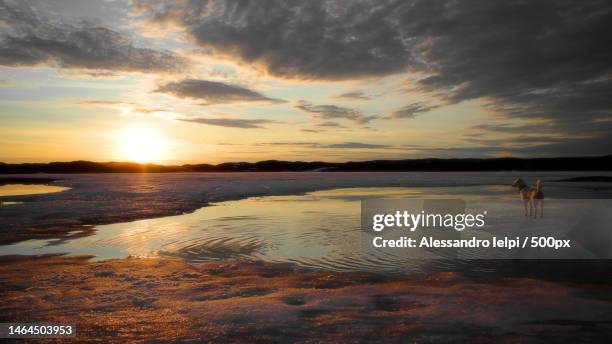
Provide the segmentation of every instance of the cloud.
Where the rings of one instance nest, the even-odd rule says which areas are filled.
[[[414,118],[417,114],[421,113],[425,113],[439,107],[438,105],[429,105],[425,103],[421,102],[410,104],[404,107],[393,112],[390,117],[393,118]]]
[[[352,92],[348,92],[335,96],[335,98],[357,99],[360,100],[367,100],[371,99],[371,96],[366,95],[364,92],[360,91],[350,91]]]
[[[321,133],[325,132],[329,129],[330,130],[335,130],[352,131],[350,128],[337,122],[333,121],[324,121],[313,126],[316,128],[306,128],[300,129],[301,131],[306,132],[317,133]]]
[[[378,116],[366,116],[357,110],[333,105],[315,105],[301,99],[295,107],[300,110],[312,115],[320,119],[326,120],[335,119],[344,119],[353,121],[359,124],[366,124],[371,121],[378,118]]]
[[[148,107],[136,102],[114,99],[83,99],[75,101],[76,104],[88,106],[96,106],[112,108],[120,108],[129,109],[129,113],[133,114],[138,113],[147,115],[162,112],[172,112],[172,110],[168,108],[156,107]]]
[[[265,143],[258,143],[254,145],[259,146],[293,146],[313,148],[330,149],[371,149],[394,148],[399,148],[394,146],[378,144],[374,144],[357,142],[345,142],[339,143],[325,144],[314,142],[267,142]]]
[[[91,78],[111,80],[114,79],[118,79],[123,76],[119,73],[106,70],[75,70],[65,69],[60,72],[62,77],[69,78]]]
[[[150,114],[160,112],[171,112],[172,110],[164,108],[157,108],[137,107],[133,107],[135,108],[131,108],[130,111],[135,113]]]
[[[91,25],[87,23],[72,24],[60,21],[52,21],[38,15],[23,1],[3,1],[0,5],[0,65],[11,66],[29,66],[42,64],[64,68],[120,71],[157,72],[173,71],[184,67],[186,63],[184,59],[169,51],[157,50],[146,48],[136,47],[129,36],[104,27]]]
[[[324,122],[323,122],[316,125],[318,127],[329,127],[342,128],[346,128],[346,126],[344,126],[336,122],[328,121]]]
[[[192,1],[179,4],[172,2],[141,7],[144,18],[171,20],[184,29],[196,44],[218,55],[261,67],[277,77],[330,80],[352,79],[410,72],[424,77],[411,80],[412,90],[433,94],[448,104],[477,99],[487,100],[489,108],[511,118],[545,118],[555,121],[566,133],[587,135],[600,131],[592,119],[610,116],[612,107],[612,43],[612,32],[609,28],[612,17],[612,1],[456,1],[452,0],[312,1],[248,1]],[[418,110],[408,108],[395,114],[401,117],[414,115]]]
[[[154,24],[171,21],[184,28],[198,46],[210,49],[216,54],[263,66],[272,74],[279,76],[330,79],[347,79],[359,76],[369,76],[393,73],[406,68],[412,62],[418,62],[411,55],[407,44],[398,32],[394,13],[396,6],[392,2],[340,1],[304,1],[300,2],[276,1],[231,1],[195,1],[178,4],[172,1],[160,2],[138,1],[138,9],[140,16],[147,17]]]
[[[267,97],[258,92],[236,85],[228,84],[220,82],[196,79],[187,79],[176,82],[172,82],[159,87],[156,91],[171,94],[180,98],[185,98],[203,100],[206,105],[214,104],[238,102],[265,102],[280,103],[284,101]]]
[[[76,101],[77,104],[86,105],[106,106],[123,105],[137,105],[133,102],[128,101],[113,99],[82,99]]]
[[[562,140],[549,142],[532,144],[516,148],[511,151],[513,155],[528,156],[538,156],[542,157],[551,156],[596,156],[609,155],[610,151],[609,147],[612,147],[612,138],[608,137],[598,137],[596,138],[566,138]]]
[[[503,156],[526,157],[546,157],[599,156],[611,154],[608,148],[612,145],[612,139],[608,138],[565,138],[557,140],[551,138],[548,142],[546,139],[530,138],[524,138],[524,145],[507,145],[504,141],[496,140],[486,143],[489,145],[481,145],[466,147],[424,148],[416,149],[421,156],[430,156],[456,158],[459,157],[487,157]],[[511,143],[516,143],[514,139]]]
[[[539,136],[531,136],[527,135],[513,136],[508,138],[500,139],[475,137],[466,135],[464,135],[464,141],[470,142],[484,146],[495,147],[493,146],[514,147],[519,147],[530,146],[534,144],[546,144],[559,143],[563,142],[569,139],[566,137],[562,138],[557,136],[542,136],[538,132]]]
[[[324,146],[327,148],[332,148],[353,149],[374,149],[387,148],[391,147],[389,145],[375,144],[364,143],[356,142],[346,142],[344,143],[332,144]]]
[[[388,155],[389,158],[397,159],[408,158],[474,158],[507,156],[524,157],[577,156],[599,156],[609,154],[608,148],[612,143],[611,138],[571,138],[560,139],[553,137],[521,136],[511,140],[486,140],[474,141],[470,146],[442,147],[433,147],[411,144],[403,144],[393,145],[356,142],[325,143],[311,142],[276,142],[256,143],[255,146],[269,147],[280,146],[293,146],[297,148],[302,148],[326,150],[324,154],[331,154],[335,151],[352,150],[370,151]]]
[[[261,143],[257,143],[253,145],[258,146],[298,146],[314,148],[318,148],[322,146],[320,143],[310,142],[265,142]]]
[[[494,124],[481,124],[470,127],[472,129],[485,132],[489,132],[502,133],[513,134],[544,133],[557,132],[561,129],[559,127],[548,123],[519,124],[499,123]]]
[[[265,128],[261,125],[267,124],[276,123],[276,122],[272,120],[262,119],[246,119],[224,118],[179,118],[180,121],[196,123],[211,125],[216,126],[236,128]]]

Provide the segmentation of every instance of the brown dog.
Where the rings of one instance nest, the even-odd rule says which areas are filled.
[[[542,191],[542,183],[540,179],[537,179],[536,183],[535,188],[529,187],[521,178],[517,178],[513,181],[512,186],[519,189],[519,196],[523,204],[525,216],[532,216],[532,213],[534,218],[537,218],[538,209],[539,209],[540,217],[543,217],[543,209],[544,195]]]

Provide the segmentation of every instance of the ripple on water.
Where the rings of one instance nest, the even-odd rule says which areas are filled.
[[[444,191],[440,188],[358,188],[322,191],[299,196],[272,196],[224,202],[202,208],[192,213],[130,222],[98,226],[93,236],[71,239],[52,245],[42,240],[32,240],[2,247],[4,254],[35,254],[63,252],[73,254],[92,254],[101,259],[135,256],[160,256],[198,262],[226,259],[258,259],[272,262],[293,263],[306,268],[340,271],[401,272],[416,273],[463,268],[489,272],[494,265],[481,261],[476,263],[458,260],[450,252],[443,261],[410,259],[402,255],[400,250],[365,250],[361,247],[360,214],[360,200],[364,198],[386,196],[406,198],[440,197],[443,191],[453,196],[471,199],[498,194],[499,190],[484,186],[473,186]],[[476,250],[472,255],[463,258],[479,258]]]
[[[262,248],[266,244],[256,237],[249,237],[247,238],[206,238],[193,240],[183,243],[176,248],[172,248],[168,247],[169,250],[165,250],[166,247],[162,247],[158,253],[161,256],[165,257],[178,258],[194,262],[204,262],[216,260],[231,259],[237,259],[250,257],[253,253]],[[175,243],[167,246],[177,246]]]

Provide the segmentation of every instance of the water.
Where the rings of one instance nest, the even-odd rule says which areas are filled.
[[[59,192],[64,191],[70,189],[66,187],[46,185],[15,184],[9,184],[5,185],[0,185],[0,196],[18,196],[39,194],[43,194]]]
[[[121,258],[128,256],[145,257],[157,256],[199,262],[228,259],[259,259],[272,262],[291,262],[303,267],[337,271],[424,272],[464,264],[460,261],[442,262],[403,259],[387,251],[364,252],[360,246],[360,200],[368,198],[457,198],[486,203],[490,207],[500,201],[507,205],[509,200],[515,201],[517,196],[506,186],[467,186],[463,187],[409,188],[348,188],[314,192],[303,195],[257,197],[234,201],[222,202],[201,208],[192,213],[128,222],[96,226],[94,236],[48,240],[30,240],[11,245],[0,247],[2,254],[37,254],[50,253],[93,254],[98,259]],[[487,270],[487,263],[477,265],[471,264],[471,268]],[[516,207],[520,211],[518,203],[512,202]]]
[[[513,172],[474,173],[313,173],[193,174],[153,174],[61,175],[59,185],[68,186],[70,190],[37,196],[4,197],[4,201],[23,201],[18,205],[0,208],[0,227],[9,231],[17,224],[28,226],[38,223],[73,223],[78,218],[115,219],[117,223],[95,226],[53,239],[24,241],[0,247],[0,255],[57,253],[93,255],[98,259],[123,258],[128,256],[147,257],[164,257],[195,262],[229,259],[260,259],[273,262],[289,262],[308,268],[338,271],[363,271],[417,273],[462,268],[491,272],[497,268],[484,261],[470,264],[456,259],[449,261],[406,260],[384,251],[364,253],[360,246],[360,200],[379,197],[412,198],[462,198],[474,204],[485,203],[490,207],[497,202],[509,202],[520,212],[516,191],[508,186],[514,176]],[[552,182],[556,180],[583,174],[557,172],[534,173],[527,178],[543,177],[545,181],[544,191],[547,198],[610,198],[612,191],[609,184],[601,183],[582,184]],[[161,208],[178,208],[195,203],[201,204],[204,196],[210,200],[239,197],[243,200],[217,202],[188,213],[171,216],[156,215]],[[263,194],[292,194],[336,187],[330,190],[311,192],[301,195],[252,197]],[[144,220],[126,221],[126,217],[153,217]]]
[[[6,185],[0,185],[0,197],[5,196],[19,196],[36,195],[52,193],[60,192],[68,190],[70,188],[58,186],[29,184],[8,184]],[[6,201],[0,200],[0,206],[5,206],[21,204],[24,202]]]

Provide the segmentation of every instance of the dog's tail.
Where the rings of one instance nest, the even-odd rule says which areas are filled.
[[[535,186],[535,191],[538,193],[542,192],[542,184],[541,179],[537,179]]]

